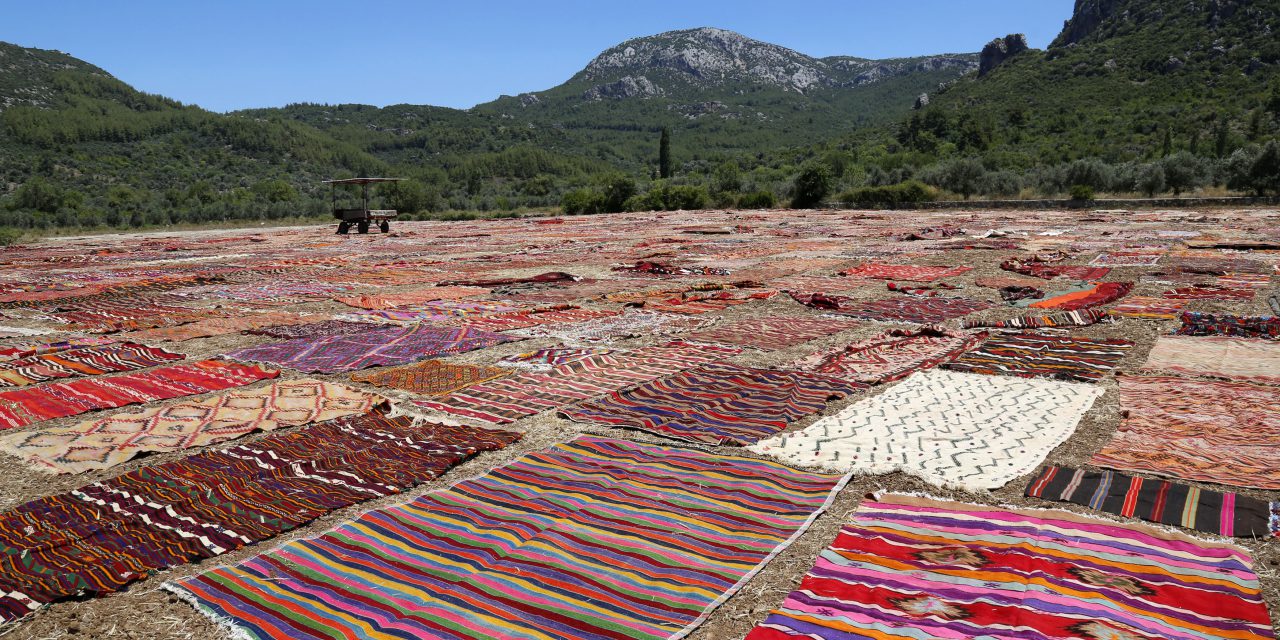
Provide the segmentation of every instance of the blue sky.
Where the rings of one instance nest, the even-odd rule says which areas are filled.
[[[0,40],[32,47],[62,50],[101,67],[138,88],[218,111],[301,102],[388,104],[429,104],[464,108],[508,94],[545,89],[563,82],[601,51],[624,40],[675,29],[714,25],[815,56],[850,55],[876,58],[978,50],[991,38],[1013,32],[1025,32],[1032,47],[1044,48],[1071,14],[1072,0],[933,0],[789,2],[658,0],[631,2],[469,0],[460,2],[307,1],[159,1],[43,0],[7,3],[0,27]]]

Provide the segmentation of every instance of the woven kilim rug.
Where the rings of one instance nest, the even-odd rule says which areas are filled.
[[[315,339],[334,336],[352,335],[366,332],[372,329],[368,323],[350,322],[333,319],[329,319],[315,322],[264,327],[245,330],[245,334],[262,335],[285,340],[304,339]]]
[[[711,294],[691,294],[680,297],[646,303],[645,309],[653,312],[689,315],[698,315],[712,312],[723,311],[731,307],[746,304],[753,301],[769,299],[777,295],[778,291],[770,290],[756,293],[742,293],[727,291]]]
[[[1024,329],[1091,326],[1100,322],[1108,317],[1107,312],[1094,309],[1087,309],[1056,314],[1032,316],[1025,316],[1003,320],[967,320],[962,323],[964,329],[985,328]]]
[[[406,327],[375,327],[361,333],[312,339],[303,338],[277,343],[248,347],[227,353],[226,357],[244,361],[265,362],[305,372],[331,373],[352,371],[377,366],[387,366],[405,364],[433,356],[462,353],[520,339],[515,337],[461,327],[422,324]]]
[[[115,343],[114,339],[101,336],[78,336],[55,342],[42,342],[10,343],[0,346],[0,363],[37,355],[56,353],[73,349],[91,346],[99,346]]]
[[[396,507],[372,511],[317,538],[292,542],[239,564],[166,585],[208,615],[227,623],[245,638],[522,638],[663,640],[683,636],[809,526],[843,482],[838,476],[806,473],[769,462],[617,440],[583,437],[519,459],[478,478]]]
[[[130,342],[122,342],[96,346],[89,346],[35,355],[0,362],[0,387],[20,387],[58,379],[138,370],[187,358],[184,354],[170,352],[163,349]]]
[[[824,409],[827,402],[845,397],[865,386],[835,378],[796,371],[757,369],[722,363],[705,365],[563,409],[563,416],[576,421],[647,431],[675,439],[712,444],[750,444],[783,430],[793,422]]]
[[[936,485],[974,491],[998,488],[1038,467],[1048,453],[1071,436],[1080,420],[1102,391],[1095,385],[1039,379],[1027,379],[930,370],[916,373],[879,395],[857,402],[834,416],[824,417],[800,432],[784,434],[751,446],[750,450],[794,465],[873,474],[904,472]]]
[[[437,300],[453,300],[489,294],[489,289],[474,287],[445,287],[431,287],[405,292],[382,294],[374,294],[351,297],[334,297],[335,301],[354,307],[372,310],[387,309],[430,302]]]
[[[504,331],[548,325],[564,325],[617,316],[623,312],[612,310],[570,308],[541,311],[512,313],[481,317],[469,317],[461,318],[455,323],[486,331]]]
[[[506,423],[624,388],[648,382],[687,369],[721,360],[740,351],[734,348],[681,343],[668,346],[642,348],[589,357],[556,367],[548,372],[528,372],[475,385],[440,399],[415,401],[415,406],[494,423]]]
[[[399,389],[421,394],[436,396],[445,395],[462,389],[471,385],[511,375],[512,370],[500,367],[491,367],[449,363],[437,360],[427,360],[413,365],[355,373],[351,377],[352,381]]]
[[[798,587],[747,636],[747,640],[901,640],[948,639],[1202,640],[1211,639],[1264,640],[1275,638],[1249,552],[1230,544],[1209,542],[1142,524],[1120,524],[1057,510],[1015,510],[889,494],[860,505],[831,546],[824,550]]]
[[[932,282],[942,278],[958,276],[971,271],[973,267],[963,266],[957,266],[951,267],[935,266],[894,265],[871,263],[866,263],[844,271],[840,275],[853,277],[918,282]]]
[[[548,371],[555,367],[579,361],[594,356],[601,356],[613,354],[616,350],[607,348],[589,347],[553,347],[507,356],[498,361],[499,366]]]
[[[994,375],[1008,375],[1024,377],[1040,377],[1091,382],[1101,380],[1116,368],[1135,343],[1121,339],[1092,339],[1031,333],[992,336],[977,348],[942,366],[951,370]]]
[[[1044,309],[1079,310],[1102,305],[1118,300],[1128,294],[1133,288],[1133,283],[1115,282],[1106,282],[1089,286],[1081,290],[1073,291],[1040,300],[1031,301],[1027,306],[1031,308]]]
[[[1280,384],[1280,343],[1266,340],[1219,337],[1160,336],[1141,370],[1151,372],[1172,372],[1185,375],[1200,376],[1269,384]]]
[[[891,330],[855,344],[815,353],[794,362],[790,366],[794,368],[866,384],[880,384],[900,379],[918,370],[927,369],[951,360],[985,339],[986,334],[955,332],[936,327],[925,327],[918,330]]]
[[[424,322],[434,322],[451,321],[474,317],[518,311],[521,308],[507,301],[462,301],[444,300],[393,309],[364,310],[348,314],[341,314],[336,318],[343,320],[403,325]]]
[[[1116,251],[1100,254],[1089,264],[1092,266],[1108,266],[1112,267],[1127,266],[1156,266],[1166,252],[1161,249],[1146,251],[1142,250],[1130,251]]]
[[[685,340],[741,346],[766,351],[779,350],[857,327],[858,323],[846,320],[829,318],[763,317],[742,320],[685,336]]]
[[[115,592],[155,571],[220,555],[264,540],[307,523],[335,509],[399,493],[422,482],[432,480],[478,452],[499,449],[519,439],[519,434],[460,426],[414,425],[408,418],[390,418],[374,413],[318,424],[222,450],[207,451],[177,461],[147,467],[66,493],[30,502],[0,515],[0,622],[15,619],[51,602],[84,595]]]
[[[832,300],[837,303],[834,308],[812,304],[812,298],[807,296],[792,296],[801,303],[832,313],[868,320],[886,322],[904,322],[925,325],[938,324],[948,320],[991,308],[992,304],[986,301],[963,298],[939,297],[920,298],[910,297],[901,297],[870,301],[855,300],[838,296],[827,296],[826,300]]]
[[[1244,316],[1228,314],[1216,314],[1193,312],[1183,312],[1180,317],[1182,326],[1174,332],[1178,335],[1195,336],[1222,336],[1244,338],[1257,338],[1273,340],[1280,340],[1280,316]]]
[[[1224,493],[1166,481],[1123,475],[1110,470],[1094,471],[1052,466],[1046,466],[1031,480],[1024,492],[1025,496],[1073,503],[1120,516],[1141,518],[1150,521],[1224,536],[1257,537],[1280,536],[1280,520],[1270,521],[1273,510],[1280,512],[1280,502],[1273,503],[1230,492]]]
[[[328,317],[323,315],[304,315],[288,312],[270,312],[266,313],[252,313],[226,318],[212,318],[174,327],[152,329],[121,335],[122,338],[150,342],[181,341],[229,334],[247,330],[274,326],[300,324],[306,322],[314,322]]]
[[[1063,265],[1035,262],[1007,261],[1001,264],[1001,269],[1044,279],[1053,279],[1061,277],[1082,281],[1097,281],[1111,272],[1111,267],[1103,267],[1079,265]]]
[[[570,343],[593,342],[606,342],[634,337],[653,335],[670,336],[711,326],[718,319],[690,317],[675,314],[644,311],[628,311],[622,314],[569,324],[544,325],[510,331],[510,335],[534,338],[554,338]]]
[[[1108,309],[1108,313],[1113,316],[1163,320],[1176,318],[1185,308],[1188,302],[1179,300],[1169,300],[1162,298],[1146,296],[1133,296],[1118,303]]]
[[[1117,433],[1090,462],[1097,466],[1234,486],[1280,490],[1280,411],[1280,388],[1266,385],[1157,376],[1124,376],[1119,378],[1120,406],[1124,418]]]
[[[212,397],[178,402],[164,406],[120,413],[70,426],[44,429],[0,436],[0,451],[16,456],[38,470],[56,473],[75,473],[108,468],[127,461],[142,453],[176,451],[213,444],[237,438],[256,431],[267,431],[368,412],[386,402],[384,398],[339,384],[303,379],[276,382],[264,387],[229,391]]]
[[[21,427],[41,421],[76,415],[94,410],[113,408],[156,400],[206,393],[241,386],[264,379],[275,378],[279,371],[218,360],[204,360],[114,376],[50,383],[26,388],[0,392],[0,430]]]
[[[1161,293],[1162,298],[1170,300],[1203,300],[1248,302],[1253,300],[1257,293],[1257,289],[1246,287],[1233,286],[1220,284],[1205,284],[1195,286],[1175,288]]]

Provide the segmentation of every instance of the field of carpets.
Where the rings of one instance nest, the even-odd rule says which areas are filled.
[[[1028,212],[717,211],[396,225],[396,234],[338,237],[327,227],[71,238],[0,250],[0,639],[438,638],[779,640],[868,638],[1274,639],[1280,619],[1280,324],[1268,301],[1280,291],[1280,251],[1211,248],[1280,241],[1280,211]]]

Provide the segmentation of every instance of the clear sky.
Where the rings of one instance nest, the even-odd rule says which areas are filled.
[[[653,0],[622,2],[575,0],[348,1],[316,0],[132,0],[4,0],[0,40],[30,47],[61,50],[99,66],[139,89],[219,111],[301,102],[385,104],[428,104],[464,108],[508,94],[542,90],[562,83],[600,52],[624,40],[672,30],[706,26],[722,27],[813,56],[849,55],[877,58],[979,50],[989,39],[1015,32],[1026,33],[1032,47],[1045,48],[1070,16],[1073,0],[831,0],[827,1]]]

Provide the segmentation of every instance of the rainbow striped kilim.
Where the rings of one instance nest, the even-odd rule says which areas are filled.
[[[1259,640],[1276,638],[1247,551],[1229,544],[1209,542],[1142,524],[1125,525],[1062,511],[1016,510],[893,495],[863,504],[795,590],[747,636],[747,640],[905,640],[978,638],[994,640],[1032,639],[1161,640]]]
[[[223,567],[165,586],[192,601],[204,612],[234,626],[243,638],[386,638],[664,639],[683,635],[808,525],[842,484],[841,476],[801,472],[772,462],[609,439],[584,437],[524,457],[481,477],[400,506],[373,511],[316,539],[294,541],[232,567]]]

